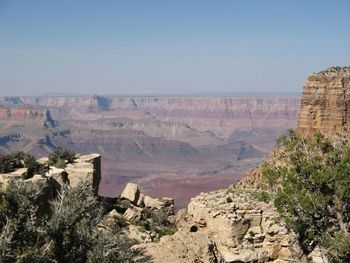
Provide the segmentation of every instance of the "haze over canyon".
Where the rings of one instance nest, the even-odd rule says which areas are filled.
[[[20,150],[32,153],[39,157],[47,155],[53,148],[59,146],[71,149],[78,153],[89,153],[94,152],[102,154],[102,179],[99,193],[104,196],[114,196],[122,190],[127,182],[136,182],[145,193],[155,196],[168,196],[176,198],[177,206],[181,208],[194,196],[200,192],[214,190],[237,181],[249,170],[258,165],[274,146],[276,137],[296,126],[300,99],[290,95],[235,97],[165,96],[93,96],[72,97],[58,96],[23,97],[0,97],[0,151],[4,153]]]

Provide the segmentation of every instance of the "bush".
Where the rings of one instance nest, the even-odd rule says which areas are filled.
[[[5,155],[0,155],[0,173],[9,173],[15,171],[16,169],[23,168],[28,168],[26,176],[25,175],[26,179],[31,177],[35,174],[40,174],[44,175],[47,171],[47,167],[37,162],[34,156],[18,151],[20,152],[15,152],[11,154]]]
[[[144,208],[142,211],[140,221],[136,223],[141,226],[146,230],[149,231],[156,233],[156,239],[159,240],[161,236],[174,234],[177,230],[175,224],[171,223],[168,219],[168,217],[163,210],[154,209],[148,208]]]
[[[258,201],[268,203],[271,199],[271,198],[269,193],[265,191],[261,191],[259,194],[258,199]]]
[[[3,173],[7,173],[12,172],[19,168],[23,168],[24,166],[23,159],[24,161],[25,153],[21,152],[16,152],[14,153],[5,155],[1,155],[0,153],[0,172]]]
[[[277,167],[266,163],[263,174],[263,178],[270,190],[275,192],[276,196],[274,203],[278,210],[286,219],[287,224],[299,234],[300,242],[305,252],[311,252],[317,245],[321,245],[327,252],[329,258],[336,262],[350,262],[350,180],[350,146],[344,141],[339,139],[333,142],[321,134],[316,134],[313,138],[307,139],[297,138],[293,135],[286,139],[288,147],[284,147],[282,165]]]
[[[164,236],[167,235],[172,235],[176,232],[176,228],[174,227],[165,227],[161,229],[160,229],[157,234],[157,238],[159,239]]]
[[[74,162],[76,158],[76,154],[72,151],[67,149],[65,149],[58,147],[53,152],[49,154],[49,159],[48,161],[49,165],[55,166],[60,168],[64,168],[65,164],[68,163],[72,163]]]
[[[19,180],[12,180],[8,185],[5,192],[1,193],[0,213],[4,216],[0,216],[0,262],[107,262],[132,262],[136,252],[129,249],[133,243],[131,240],[117,232],[106,232],[98,229],[97,225],[102,221],[102,207],[94,195],[92,187],[87,183],[82,182],[77,187],[71,188],[67,186],[63,186],[56,199],[48,197],[48,184],[31,183]]]

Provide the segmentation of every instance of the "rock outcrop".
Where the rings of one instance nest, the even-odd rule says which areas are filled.
[[[310,76],[305,83],[301,103],[301,108],[298,121],[297,134],[301,136],[311,136],[318,132],[332,137],[339,135],[350,138],[350,67],[333,67]],[[242,188],[261,188],[261,177],[264,164],[260,164],[257,168],[250,170],[238,184]],[[271,152],[264,162],[276,166],[280,165],[284,155],[283,149],[277,148]]]
[[[227,190],[221,190],[210,193],[204,193],[194,198],[188,206],[188,213],[196,225],[200,226],[200,230],[208,233],[217,246],[219,252],[225,262],[297,262],[302,258],[302,253],[298,243],[297,237],[293,232],[288,229],[272,203],[267,203],[258,200],[259,192],[254,190],[245,190],[232,188]]]
[[[301,135],[309,136],[313,134],[317,131],[329,135],[341,134],[349,137],[350,133],[350,67],[333,67],[310,76],[305,83],[303,93],[297,131]]]
[[[162,210],[169,216],[174,215],[175,211],[175,202],[173,198],[164,197],[160,198],[153,198],[142,193],[140,191],[137,184],[132,183],[128,183],[124,189],[120,197],[120,198],[129,200],[130,201],[132,205],[139,207],[146,207],[146,208]],[[131,211],[128,212],[131,213]]]
[[[67,184],[71,186],[76,186],[79,181],[87,181],[91,183],[96,194],[98,193],[99,186],[101,178],[101,156],[95,153],[94,154],[82,155],[78,155],[74,162],[68,164],[62,169],[54,167],[50,167],[49,171],[47,172],[46,176],[54,180],[58,185],[62,186],[62,184]]]
[[[19,168],[12,172],[4,174],[0,174],[0,184],[4,190],[9,180],[13,179],[16,180],[38,181],[39,178],[49,181],[52,186],[56,189],[60,189],[65,183],[73,187],[76,186],[79,181],[88,181],[93,187],[95,194],[99,193],[98,192],[99,185],[101,178],[101,156],[98,154],[89,154],[87,155],[75,155],[77,157],[73,163],[68,164],[63,168],[59,168],[52,166],[48,165],[48,158],[44,157],[37,160],[39,164],[40,163],[48,166],[48,171],[44,174],[46,175],[34,174],[32,178],[27,179],[27,168]]]
[[[203,262],[286,262],[307,262],[299,245],[297,236],[287,226],[274,207],[273,203],[268,203],[258,200],[260,191],[254,190],[245,190],[237,188],[230,188],[208,193],[203,193],[192,199],[188,206],[188,210],[177,223],[178,231],[174,235],[161,238],[159,244],[145,244],[141,246],[145,253],[152,256],[155,262],[164,262],[164,258],[171,258],[173,262]]]

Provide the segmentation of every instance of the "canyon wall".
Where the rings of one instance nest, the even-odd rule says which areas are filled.
[[[126,183],[131,181],[138,184],[148,194],[156,196],[170,195],[176,199],[179,207],[183,207],[192,197],[200,192],[212,190],[223,187],[241,178],[246,171],[256,166],[274,146],[276,137],[286,132],[287,128],[295,128],[300,99],[292,96],[211,97],[201,96],[94,96],[57,97],[53,96],[29,97],[0,97],[0,104],[4,106],[0,119],[0,152],[7,153],[18,150],[22,150],[38,156],[45,156],[57,146],[68,148],[79,153],[97,152],[102,155],[102,174],[100,194],[106,196],[113,196],[122,190]]]
[[[301,104],[300,114],[298,124],[298,133],[306,136],[311,135],[317,131],[326,134],[333,135],[338,133],[349,137],[350,127],[350,67],[334,67],[310,76],[305,83]]]
[[[10,98],[6,97],[0,98],[0,102],[5,101],[8,103],[27,103],[33,105],[54,108],[58,108],[69,113],[70,118],[81,119],[96,119],[99,115],[110,116],[122,116],[135,119],[146,116],[153,116],[160,120],[165,121],[186,124],[198,130],[203,131],[209,130],[221,137],[228,137],[235,130],[250,130],[256,127],[285,128],[289,128],[294,122],[295,124],[300,101],[298,97],[282,96],[261,97],[257,96],[247,97],[204,97],[186,96],[182,97],[178,96],[160,97],[112,97],[91,96],[83,97],[44,97],[26,97]],[[57,116],[58,120],[64,116]]]

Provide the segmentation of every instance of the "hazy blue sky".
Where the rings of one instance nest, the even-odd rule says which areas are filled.
[[[96,1],[0,0],[0,95],[23,95],[53,93],[96,94],[174,93],[256,92],[300,92],[307,75],[334,65],[350,65],[350,0],[344,0],[192,0],[152,0]]]

